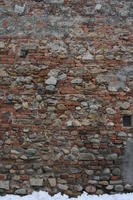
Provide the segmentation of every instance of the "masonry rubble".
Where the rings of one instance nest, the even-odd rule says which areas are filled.
[[[111,0],[108,2],[104,0],[96,1],[75,1],[61,0],[25,1],[25,5],[17,0],[15,2],[0,0],[0,58],[0,195],[8,193],[23,195],[31,193],[35,190],[43,190],[53,194],[61,192],[70,196],[78,196],[84,191],[90,194],[96,194],[126,192],[133,191],[132,182],[125,181],[123,173],[127,173],[123,165],[127,144],[127,140],[132,138],[133,127],[123,127],[123,115],[129,116],[133,115],[133,45],[133,34],[132,27],[133,19],[132,15],[133,9],[133,5],[130,0],[124,1]]]

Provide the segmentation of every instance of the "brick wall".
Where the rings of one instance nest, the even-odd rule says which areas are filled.
[[[124,1],[110,0],[44,0],[40,1],[28,0],[15,1],[7,0],[1,0],[0,3],[0,194],[11,193],[24,195],[35,190],[44,190],[54,194],[60,191],[71,196],[76,196],[85,191],[91,194],[113,193],[127,191],[133,191],[133,187],[123,180],[123,156],[125,151],[127,139],[132,138],[133,129],[133,125],[128,126],[123,126],[123,116],[129,116],[133,114],[133,30],[133,2],[129,0]]]

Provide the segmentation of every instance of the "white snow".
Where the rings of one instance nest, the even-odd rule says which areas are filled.
[[[76,198],[70,198],[66,195],[63,195],[63,196],[59,193],[55,195],[52,198],[47,192],[43,192],[41,191],[39,192],[34,192],[30,195],[25,196],[21,197],[16,195],[7,195],[3,197],[0,197],[0,200],[133,200],[133,193],[123,194],[108,195],[106,194],[98,196],[96,195],[89,195],[86,193],[85,192],[80,196]]]

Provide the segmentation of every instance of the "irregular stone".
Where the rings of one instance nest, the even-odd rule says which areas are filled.
[[[23,155],[20,157],[22,160],[27,160],[29,158],[27,156]]]
[[[18,110],[22,108],[22,105],[20,104],[15,104],[14,106],[16,110]]]
[[[107,157],[107,160],[116,160],[118,157],[119,156],[115,153],[111,154],[110,153]]]
[[[116,114],[116,111],[115,110],[111,108],[107,108],[106,111],[108,114],[112,115]]]
[[[128,191],[132,191],[133,190],[133,186],[129,184],[126,184],[124,187],[124,189]]]
[[[17,189],[15,192],[15,194],[20,195],[26,195],[27,193],[26,189]]]
[[[21,153],[15,150],[11,150],[11,153],[14,154],[19,155]]]
[[[105,168],[103,171],[103,174],[110,174],[110,169],[109,168]]]
[[[100,4],[96,4],[95,9],[96,11],[100,11],[102,7],[102,5]]]
[[[117,92],[119,88],[118,88],[116,84],[116,86],[114,85],[109,85],[108,88],[109,91],[112,92]]]
[[[91,123],[89,119],[83,119],[81,123],[83,126],[89,126]]]
[[[104,60],[104,56],[102,55],[96,55],[96,57],[95,57],[97,61],[99,61]]]
[[[86,102],[81,102],[81,106],[86,107],[88,106],[88,103]]]
[[[0,42],[0,49],[4,49],[5,47],[5,43],[4,42]]]
[[[72,155],[74,154],[68,154],[70,155],[66,155],[64,158],[64,160],[77,160],[77,156]]]
[[[122,180],[116,180],[114,181],[110,181],[110,184],[113,185],[121,185],[122,184]]]
[[[94,170],[86,170],[88,169],[85,170],[86,174],[90,176],[94,174]]]
[[[76,78],[72,80],[71,83],[74,84],[80,84],[84,81],[80,78]]]
[[[22,14],[24,12],[25,8],[25,3],[24,6],[15,5],[15,12],[18,14]]]
[[[54,77],[52,76],[46,80],[45,83],[48,85],[54,85],[54,87],[57,83],[57,79]]]
[[[56,179],[54,178],[48,178],[49,183],[51,187],[55,187],[56,185]]]
[[[81,109],[80,105],[79,107],[78,105],[76,108],[77,111],[80,111]]]
[[[9,190],[9,181],[0,181],[0,189]]]
[[[88,184],[90,184],[90,185],[97,185],[98,184],[98,181],[97,180],[99,180],[99,178],[95,176],[95,179],[97,179],[97,180],[90,180],[88,181]],[[94,178],[94,177],[93,178]]]
[[[114,189],[115,189],[116,192],[123,192],[124,188],[123,185],[115,185]]]
[[[100,74],[99,73],[96,77],[96,82],[99,83],[106,83],[106,79],[104,75]]]
[[[104,194],[103,190],[99,189],[96,191],[97,196],[98,195],[103,195]]]
[[[42,99],[41,95],[37,95],[36,98],[37,101],[40,102],[42,101]]]
[[[65,80],[67,77],[67,75],[63,73],[64,74],[62,74],[58,76],[58,80]]]
[[[10,102],[11,101],[13,100],[13,95],[11,94],[9,94],[7,98]]]
[[[51,69],[48,74],[48,76],[57,78],[60,72],[60,70],[58,69]]]
[[[128,135],[124,132],[119,132],[118,135],[120,137],[126,137]]]
[[[36,154],[37,152],[37,150],[35,149],[27,149],[25,152],[26,154],[32,156]]]
[[[28,102],[23,102],[22,106],[23,104],[23,108],[28,109],[29,105],[28,106]]]
[[[112,127],[115,125],[113,122],[109,122],[108,121],[107,126]]]
[[[94,56],[88,51],[83,55],[82,59],[86,61],[89,60],[90,60],[90,61],[94,59]]]
[[[75,190],[80,192],[81,190],[82,192],[83,188],[81,185],[75,185],[74,188]]]
[[[121,172],[119,168],[115,168],[112,170],[112,174],[116,176],[120,176]]]
[[[88,186],[85,188],[86,189],[84,190],[90,194],[94,194],[96,191],[96,187],[94,186]]]
[[[56,90],[55,86],[53,85],[48,85],[47,87],[46,85],[46,90],[51,92],[55,92]]]
[[[108,185],[108,181],[99,181],[100,186],[101,185],[106,186]]]
[[[57,187],[61,190],[65,191],[68,190],[68,185],[61,184],[57,184]]]
[[[76,127],[80,127],[81,125],[81,123],[77,120],[73,120],[72,123],[73,126]]]
[[[80,153],[79,156],[79,160],[95,160],[95,158],[94,154],[90,153]]]
[[[43,179],[39,178],[30,178],[30,185],[33,186],[39,186],[37,187],[42,186],[43,186]]]
[[[110,191],[111,190],[113,190],[114,186],[113,185],[110,185],[106,186],[106,189]]]
[[[128,102],[120,102],[119,104],[120,108],[124,109],[128,109],[130,107],[130,103]]]
[[[66,110],[66,109],[65,105],[61,104],[58,104],[57,107],[58,110],[62,110],[62,111]]]

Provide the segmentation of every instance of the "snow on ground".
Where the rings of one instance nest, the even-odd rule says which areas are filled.
[[[70,198],[66,195],[63,195],[63,196],[59,193],[52,197],[46,192],[45,192],[39,191],[41,192],[34,192],[30,195],[25,196],[21,197],[16,195],[7,195],[3,197],[0,197],[0,200],[133,200],[133,193],[125,194],[108,195],[106,194],[99,196],[93,195],[89,195],[86,193],[85,192],[80,196],[76,198]]]

